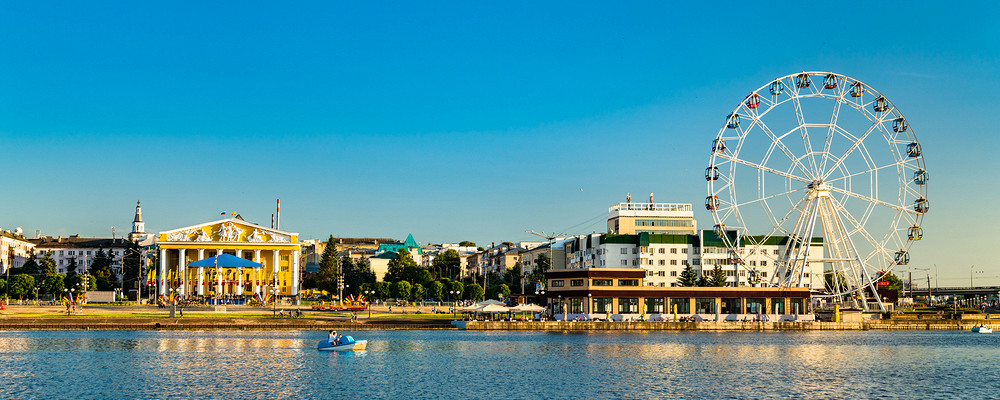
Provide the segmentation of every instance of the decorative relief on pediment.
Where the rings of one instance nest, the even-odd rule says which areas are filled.
[[[258,229],[254,229],[254,230],[251,234],[246,237],[246,241],[249,242],[258,243],[263,242],[265,241],[263,235],[263,233]]]
[[[197,232],[197,236],[193,239],[194,241],[205,242],[212,241],[212,237],[205,232],[204,230],[198,229]]]
[[[291,240],[288,236],[282,235],[275,233],[270,233],[270,238],[269,242],[280,243],[287,243]]]
[[[238,241],[241,235],[245,230],[238,227],[238,226],[231,222],[223,224],[222,223],[213,235],[217,236],[219,241]]]

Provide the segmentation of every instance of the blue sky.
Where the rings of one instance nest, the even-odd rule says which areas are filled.
[[[216,219],[223,210],[267,226],[276,198],[283,199],[282,227],[309,238],[373,236],[403,238],[410,232],[422,243],[472,240],[481,243],[533,239],[524,230],[586,232],[605,230],[606,209],[630,192],[641,200],[653,191],[657,201],[702,203],[709,146],[728,112],[749,92],[777,77],[804,70],[833,71],[857,78],[885,93],[906,116],[923,145],[932,181],[929,191],[934,210],[924,219],[926,239],[912,248],[912,267],[937,267],[941,285],[967,285],[971,264],[980,282],[1000,282],[994,253],[998,167],[992,156],[998,145],[995,116],[1000,103],[1000,26],[993,18],[1000,7],[990,1],[943,9],[935,2],[895,4],[837,3],[835,7],[737,2],[702,6],[665,2],[603,3],[307,2],[258,4],[159,2],[33,2],[0,4],[0,138],[7,187],[0,201],[0,227],[54,235],[109,235],[111,225],[127,232],[135,200],[142,200],[148,231],[166,230]],[[700,226],[709,227],[710,215],[698,212]]]

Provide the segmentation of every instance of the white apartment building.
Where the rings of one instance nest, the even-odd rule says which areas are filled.
[[[89,270],[97,253],[101,250],[110,257],[112,271],[120,276],[122,272],[122,259],[126,251],[134,246],[124,238],[84,238],[77,234],[69,237],[43,237],[29,240],[35,244],[35,255],[39,259],[50,253],[55,262],[58,274],[66,274],[70,266],[76,264],[75,272],[80,273],[84,272],[84,268]]]
[[[669,287],[677,286],[681,273],[687,265],[692,265],[695,271],[708,278],[717,264],[727,275],[728,286],[766,286],[774,276],[779,255],[788,239],[783,237],[770,238],[758,246],[746,246],[742,242],[735,255],[725,244],[723,240],[715,238],[713,231],[703,231],[701,235],[678,235],[641,233],[634,235],[583,235],[567,240],[565,244],[566,269],[612,268],[642,268],[647,275],[643,281],[646,286]],[[810,270],[804,274],[804,286],[815,289],[823,288],[823,263],[810,263]],[[809,257],[817,260],[823,258],[822,242],[815,241]],[[731,232],[732,237],[736,237],[736,232]]]
[[[18,228],[13,231],[7,230],[0,230],[0,274],[6,273],[8,268],[20,268],[30,258],[35,246],[35,245],[23,236],[21,228]]]

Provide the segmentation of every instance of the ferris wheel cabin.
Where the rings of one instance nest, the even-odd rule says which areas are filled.
[[[745,103],[747,108],[752,109],[757,109],[760,103],[760,99],[758,94],[754,93],[748,97]]]
[[[919,213],[923,214],[929,212],[929,201],[922,197],[914,201],[914,210]]]
[[[850,91],[850,95],[855,98],[863,96],[864,90],[863,86],[861,82],[855,82],[852,86]]]
[[[912,142],[907,145],[907,150],[906,150],[909,157],[913,158],[921,156],[921,149],[919,143],[915,142]]]
[[[706,168],[705,175],[706,181],[713,181],[718,180],[719,176],[719,171],[717,167],[711,166],[713,167],[710,167]]]
[[[886,100],[885,97],[880,97],[878,98],[877,98],[873,105],[873,110],[876,112],[883,112],[889,109],[887,98]]]
[[[727,124],[727,128],[730,129],[735,129],[739,127],[739,124],[740,120],[739,115],[734,113],[735,114],[730,114],[728,117]]]
[[[715,139],[713,142],[712,151],[715,153],[720,153],[724,152],[726,148],[724,139],[718,138],[720,139]]]
[[[769,90],[771,94],[777,96],[777,95],[781,95],[783,92],[783,84],[779,81],[775,81],[770,84],[770,86]]]
[[[824,88],[827,89],[833,89],[837,87],[838,83],[836,75],[832,74],[829,74],[825,76],[824,81]]]
[[[717,196],[709,196],[706,198],[705,205],[706,209],[710,211],[717,210],[719,205],[719,200]]]
[[[913,176],[913,180],[915,184],[920,185],[925,185],[929,178],[928,174],[924,169],[920,169],[915,171]]]
[[[922,228],[918,226],[913,226],[908,229],[908,239],[911,240],[921,240],[923,235],[922,232]]]
[[[799,75],[796,78],[796,86],[801,89],[809,88],[811,86],[811,82],[808,75],[804,73]]]

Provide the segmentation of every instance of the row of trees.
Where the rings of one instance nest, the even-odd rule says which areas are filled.
[[[11,268],[9,272],[10,282],[0,278],[0,285],[6,296],[21,299],[30,298],[38,287],[37,294],[58,298],[64,294],[64,289],[69,288],[86,291],[103,290],[112,290],[117,286],[118,278],[111,268],[114,258],[112,253],[99,249],[93,259],[88,271],[76,272],[79,267],[75,261],[71,259],[65,275],[57,273],[56,264],[50,253],[44,253],[40,259],[34,253],[20,268]],[[132,266],[133,280],[138,279],[138,271],[139,261],[137,255]],[[126,276],[128,276],[129,259],[125,257]]]

